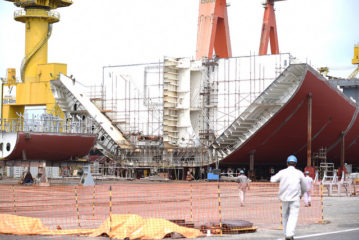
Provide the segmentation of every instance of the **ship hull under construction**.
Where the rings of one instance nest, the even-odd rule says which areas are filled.
[[[264,124],[235,150],[221,161],[221,165],[232,165],[248,164],[252,153],[255,165],[283,165],[287,156],[294,153],[299,159],[299,164],[303,166],[307,165],[308,143],[308,134],[311,134],[311,148],[313,153],[317,152],[322,148],[326,149],[327,156],[327,160],[335,163],[338,167],[342,161],[350,164],[359,165],[359,149],[358,145],[359,131],[358,107],[356,103],[347,97],[317,72],[309,66],[303,64],[301,65],[292,65],[282,74],[284,78],[291,75],[290,68],[301,68],[297,77],[301,79],[293,94],[285,104]],[[312,121],[311,128],[311,132],[308,133],[308,121]],[[311,101],[312,116],[308,118],[310,103]]]
[[[338,166],[346,163],[358,165],[359,151],[357,143],[359,129],[358,110],[357,104],[343,94],[340,90],[307,64],[286,64],[289,60],[283,55],[274,55],[270,58],[266,57],[230,58],[212,62],[189,62],[185,60],[165,60],[163,64],[144,66],[141,71],[139,66],[109,69],[111,79],[103,81],[111,86],[126,86],[119,89],[135,91],[139,89],[131,90],[128,83],[135,79],[140,87],[143,79],[143,92],[151,91],[152,95],[147,96],[117,99],[115,94],[110,94],[112,99],[106,99],[102,106],[109,102],[116,107],[117,111],[99,110],[79,92],[75,82],[65,76],[60,76],[59,80],[51,82],[55,97],[59,103],[67,102],[67,106],[59,104],[63,111],[73,115],[81,108],[82,117],[97,122],[94,129],[98,129],[98,143],[102,143],[104,153],[110,157],[119,160],[122,167],[197,167],[218,164],[224,167],[250,165],[250,158],[254,167],[262,165],[284,165],[286,157],[294,153],[300,160],[299,165],[304,166],[311,164],[307,156],[312,157],[321,149],[325,149],[327,162],[333,162]],[[275,60],[287,68],[271,79],[262,74],[265,72],[260,66],[270,63],[274,72],[278,65]],[[116,138],[111,135],[117,128],[131,145],[126,149],[119,147]],[[160,89],[172,89],[168,86],[149,82],[151,78],[157,80],[163,78],[164,83],[176,81],[173,85],[182,87],[173,88],[171,94]],[[142,135],[159,136],[156,141],[139,141]],[[66,101],[59,97],[72,95],[78,101]],[[98,117],[103,111],[108,117],[100,121]],[[165,144],[167,134],[171,135],[170,144]],[[247,65],[251,70],[249,76],[245,75]],[[156,107],[148,101],[158,99]],[[116,121],[123,116],[129,116],[127,120]],[[168,116],[178,116],[169,123]],[[141,79],[141,77],[150,75],[155,77]],[[130,96],[125,92],[119,96]],[[196,149],[192,153],[187,149]],[[112,119],[105,124],[105,119]],[[132,133],[131,129],[139,129]],[[153,90],[157,85],[159,90]],[[167,80],[170,73],[172,78]],[[127,104],[135,100],[134,104]]]

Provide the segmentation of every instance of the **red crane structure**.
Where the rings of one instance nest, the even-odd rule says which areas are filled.
[[[268,43],[270,39],[271,50],[271,54],[279,54],[279,46],[277,32],[276,21],[274,9],[274,2],[281,1],[285,1],[283,0],[266,0],[266,3],[263,4],[265,8],[263,20],[262,30],[260,43],[259,54],[260,55],[267,55]]]
[[[212,59],[215,49],[215,55],[220,58],[228,58],[232,56],[228,22],[227,7],[226,0],[199,0],[199,11],[198,26],[196,58],[198,60],[205,58]]]

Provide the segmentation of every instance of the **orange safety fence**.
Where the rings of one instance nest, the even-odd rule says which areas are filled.
[[[70,231],[76,229],[93,229],[87,233],[99,231],[100,226],[106,222],[116,229],[116,225],[110,224],[125,216],[137,216],[146,219],[159,219],[150,223],[154,228],[159,227],[152,224],[165,224],[160,219],[170,221],[185,227],[200,229],[203,233],[227,233],[234,229],[253,229],[253,227],[266,228],[281,228],[281,205],[277,195],[279,186],[277,183],[253,182],[249,184],[249,188],[242,193],[245,201],[241,202],[240,184],[233,182],[121,182],[109,185],[83,186],[53,186],[47,187],[12,185],[0,185],[0,214],[8,214],[39,219],[49,230],[59,230]],[[323,220],[322,189],[314,185],[312,192],[312,202],[311,207],[305,207],[302,199],[298,221],[298,225],[316,223]]]

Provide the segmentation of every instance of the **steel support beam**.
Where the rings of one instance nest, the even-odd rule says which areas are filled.
[[[345,161],[345,134],[346,133],[342,132],[341,137],[341,154],[340,163],[340,167],[344,167]]]
[[[251,151],[250,153],[250,157],[249,170],[249,174],[248,174],[250,178],[254,178],[255,175],[254,170],[254,151]]]
[[[312,145],[312,95],[313,94],[309,93],[307,99],[308,97],[308,110],[307,131],[307,167],[311,167],[312,164],[311,163]]]

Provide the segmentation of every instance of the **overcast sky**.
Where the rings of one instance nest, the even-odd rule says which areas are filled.
[[[68,63],[68,75],[72,74],[82,82],[92,84],[96,82],[100,84],[102,77],[102,67],[106,65],[114,65],[153,62],[159,62],[164,56],[179,57],[195,57],[199,0],[83,0],[74,0],[73,6],[58,9],[61,15],[61,21],[53,25],[53,33],[49,41],[49,62]],[[359,0],[289,0],[276,3],[276,12],[280,52],[289,52],[300,60],[309,62],[316,67],[327,66],[331,69],[330,74],[342,77],[346,77],[356,68],[351,65],[354,44],[359,42],[358,24],[359,20]],[[231,5],[228,10],[233,57],[258,52],[263,14],[262,0],[227,0]],[[24,53],[24,24],[13,20],[13,13],[17,8],[10,2],[0,0],[0,76],[5,77],[7,67],[15,67],[19,77],[19,69]]]

